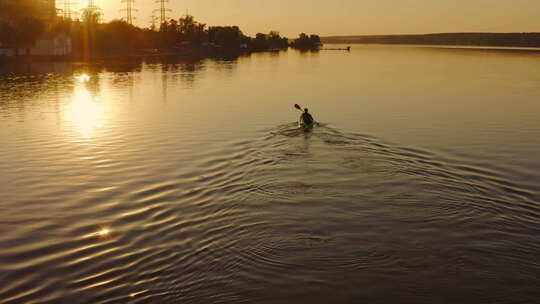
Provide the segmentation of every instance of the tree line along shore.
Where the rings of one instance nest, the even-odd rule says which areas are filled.
[[[540,33],[443,33],[439,34],[407,35],[371,35],[349,36],[330,36],[321,38],[323,43],[344,44],[404,44],[427,45],[477,46],[498,47],[531,47],[536,48],[540,47]]]
[[[322,45],[320,36],[300,34],[298,38],[293,40],[281,36],[279,32],[258,33],[253,37],[246,36],[238,26],[209,26],[196,20],[192,15],[185,15],[177,19],[170,19],[159,25],[146,28],[137,27],[122,20],[115,20],[108,22],[101,22],[99,10],[91,7],[83,9],[80,20],[47,15],[37,9],[33,10],[25,8],[24,12],[35,12],[23,14],[23,10],[19,10],[20,13],[12,14],[19,4],[12,0],[10,6],[0,3],[0,61],[7,56],[14,57],[33,57],[35,45],[48,39],[52,40],[62,34],[62,43],[69,44],[65,47],[69,52],[62,52],[62,56],[78,60],[86,60],[125,56],[159,56],[170,55],[209,56],[232,55],[259,51],[282,50],[290,47],[305,50],[318,50]]]

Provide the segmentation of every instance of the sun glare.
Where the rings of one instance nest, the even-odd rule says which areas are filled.
[[[67,116],[67,120],[71,122],[81,134],[84,138],[89,138],[93,137],[95,129],[102,125],[102,107],[100,103],[96,102],[87,89],[83,87],[76,90],[73,100],[68,107]]]
[[[112,231],[110,227],[111,226],[100,226],[98,230],[88,234],[83,237],[86,238],[90,238],[107,239],[111,237],[112,235]]]
[[[90,76],[87,74],[82,74],[75,77],[75,80],[76,78],[79,82],[84,83],[89,81],[90,80]]]
[[[102,227],[96,234],[99,238],[107,238],[111,236],[111,231],[110,229],[106,227]]]

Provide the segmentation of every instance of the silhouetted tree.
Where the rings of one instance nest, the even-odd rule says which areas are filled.
[[[311,36],[310,34],[310,38],[311,44],[315,45],[320,47],[322,45],[320,37],[317,35],[312,34]]]
[[[255,39],[251,39],[251,47],[255,49],[263,50],[268,49],[286,49],[288,46],[288,39],[280,36],[279,32],[275,31],[271,31],[269,34],[257,33]]]
[[[83,10],[82,17],[82,22],[83,28],[82,35],[82,40],[83,50],[82,48],[84,58],[88,58],[96,55],[97,51],[96,46],[96,33],[98,29],[100,16],[96,10],[92,8],[87,8]]]
[[[14,26],[14,32],[12,38],[12,42],[19,44],[33,44],[36,39],[44,32],[44,23],[42,20],[32,17],[26,17],[19,22],[15,28]]]
[[[122,21],[116,20],[106,23],[100,23],[100,13],[94,8],[84,9],[80,20],[75,20],[59,18],[53,19],[45,17],[43,2],[35,0],[0,0],[0,41],[4,44],[20,44],[24,45],[33,44],[43,33],[65,33],[71,36],[73,53],[75,57],[87,59],[97,56],[127,54],[157,48],[171,52],[182,52],[194,54],[223,54],[220,50],[226,50],[228,55],[238,52],[242,49],[260,50],[277,49],[284,49],[288,47],[288,39],[280,36],[279,32],[273,31],[267,34],[259,33],[253,38],[246,36],[238,26],[213,26],[208,28],[206,24],[196,21],[192,15],[186,15],[176,20],[172,19],[167,21],[160,25],[159,31],[152,29],[142,29]],[[315,35],[309,36],[302,34],[296,45],[309,48],[320,45],[320,38]]]
[[[291,43],[291,46],[298,49],[319,49],[322,45],[320,37],[317,35],[313,35],[309,36],[305,33],[301,33],[298,39],[297,39]]]
[[[207,39],[206,25],[198,22],[194,20],[194,17],[190,15],[187,15],[179,19],[178,26],[179,37],[181,41],[186,41],[194,43],[201,43],[206,41]]]
[[[115,20],[102,25],[97,33],[97,47],[101,50],[109,50],[109,53],[128,53],[134,50],[136,42],[137,31],[141,31],[140,30],[124,21],[119,20]]]
[[[246,37],[239,28],[238,26],[213,26],[208,29],[208,38],[210,42],[228,49],[236,48],[240,48],[241,44],[245,44],[249,43],[249,37]]]
[[[279,32],[277,31],[271,31],[268,36],[269,43],[271,48],[287,48],[288,46],[288,39],[285,37],[281,37]]]

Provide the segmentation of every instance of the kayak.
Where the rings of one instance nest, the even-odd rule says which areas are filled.
[[[300,127],[305,129],[309,129],[314,128],[312,127],[316,124],[314,122],[308,123],[305,122],[301,120],[300,122],[299,120],[299,125]]]

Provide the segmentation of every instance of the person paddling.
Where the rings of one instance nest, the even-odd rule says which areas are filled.
[[[306,125],[310,125],[314,123],[314,120],[311,114],[309,113],[307,108],[305,108],[303,113],[302,114],[300,118],[300,122],[301,122]]]
[[[309,127],[313,126],[314,122],[315,122],[314,119],[307,108],[306,107],[303,111],[302,115],[300,116],[299,121],[300,125],[304,127]],[[302,111],[302,108],[297,104],[295,104],[295,108]]]

